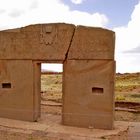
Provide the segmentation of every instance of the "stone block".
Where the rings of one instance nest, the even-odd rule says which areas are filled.
[[[63,124],[67,125],[83,127],[91,127],[96,128],[111,129],[113,128],[114,112],[114,80],[115,66],[115,62],[111,60],[69,60],[64,63],[63,88],[63,101],[62,120]]]
[[[39,24],[41,25],[36,25],[28,26],[20,29],[1,31],[0,34],[0,59],[17,59],[17,60],[21,59],[40,60],[47,60],[45,61],[55,60],[63,62],[65,60],[71,41],[73,34],[74,34],[75,26],[70,24]]]
[[[33,82],[33,68],[32,61],[28,60],[0,60],[0,117],[4,117],[14,119],[24,120],[33,121],[34,119],[34,105]]]
[[[109,59],[113,60],[114,58],[115,35],[114,32],[106,29],[100,28],[90,27],[78,26],[75,31],[75,32],[70,49],[68,55],[68,59],[72,60],[73,59],[87,59],[91,60],[96,59]]]

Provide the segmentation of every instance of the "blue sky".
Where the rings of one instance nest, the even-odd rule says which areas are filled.
[[[0,30],[20,27],[25,26],[30,24],[45,23],[53,23],[60,22],[71,23],[77,25],[81,25],[106,28],[113,30],[116,34],[115,53],[115,57],[117,66],[116,71],[121,73],[128,72],[140,72],[140,0],[0,0]],[[61,69],[60,66],[54,66],[54,69]],[[46,66],[43,67],[46,68]],[[48,66],[51,67],[53,66]]]
[[[123,26],[127,24],[131,17],[131,14],[134,9],[134,6],[139,3],[137,2],[140,0],[86,0],[84,1],[80,4],[75,4],[70,1],[72,0],[63,0],[64,3],[69,5],[71,10],[75,10],[87,12],[92,14],[93,13],[97,12],[105,14],[109,19],[110,22],[109,22],[107,26],[108,28],[112,28],[118,26]]]

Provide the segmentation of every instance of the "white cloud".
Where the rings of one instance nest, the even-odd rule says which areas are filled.
[[[103,14],[97,13],[90,14],[90,13],[80,11],[76,11],[70,10],[69,6],[63,3],[62,0],[4,0],[0,0],[0,11],[4,11],[0,13],[0,29],[11,28],[13,28],[28,25],[28,24],[56,22],[63,22],[83,25],[92,26],[98,26],[102,27],[106,25],[108,21],[107,17]]]
[[[17,17],[21,16],[24,12],[25,11],[16,10],[18,9],[13,9],[9,14],[9,16],[17,18],[15,17]]]
[[[132,11],[131,19],[128,23],[127,26],[114,28],[114,30],[116,33],[116,53],[117,67],[117,71],[122,72],[136,72],[140,71],[140,53],[139,51],[136,55],[133,50],[134,50],[140,46],[140,1],[135,7],[133,13]]]
[[[45,70],[49,71],[52,70],[50,71],[63,72],[63,64],[53,64],[47,63],[43,63],[41,66],[42,71],[47,71]]]
[[[31,3],[30,8],[33,9],[34,9],[38,7],[38,2],[39,1],[35,0]]]
[[[140,72],[140,61],[139,63],[140,58],[140,54],[131,54],[127,53],[129,54],[118,53],[116,57],[117,61],[116,60],[117,64],[116,71],[119,72],[123,73],[130,72]]]
[[[0,14],[4,13],[6,11],[4,9],[0,9]]]
[[[71,0],[71,2],[75,4],[79,4],[84,3],[82,2],[86,0]]]
[[[14,9],[20,9],[18,10],[24,9],[24,10],[28,9],[32,1],[35,1],[33,0],[19,0],[21,1],[17,0],[3,0],[5,1],[1,0],[0,1],[0,9],[3,9],[7,11],[8,12],[9,12]]]

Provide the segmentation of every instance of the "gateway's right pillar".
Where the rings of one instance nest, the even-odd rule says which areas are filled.
[[[75,31],[71,46],[69,51],[67,60],[64,63],[63,87],[63,101],[62,120],[63,124],[67,125],[83,127],[111,129],[113,128],[114,116],[114,90],[115,68],[114,54],[115,42],[115,33],[109,30],[104,29],[100,28],[94,28],[88,27],[78,26]]]

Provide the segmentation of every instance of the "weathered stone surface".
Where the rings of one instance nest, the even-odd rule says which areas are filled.
[[[33,97],[33,72],[32,61],[28,60],[9,60],[11,61],[5,60],[0,60],[0,116],[2,117],[18,119],[23,120],[28,120],[33,121],[34,119],[34,115],[33,108],[34,110]]]
[[[63,124],[75,126],[86,127],[100,128],[107,129],[112,129],[113,127],[113,123],[114,109],[113,105],[114,99],[114,79],[115,65],[114,61],[102,60],[69,60],[64,63],[63,94],[63,113],[62,118]]]
[[[34,79],[34,120],[36,120],[40,117],[41,113],[41,92],[40,94],[41,90],[41,63],[39,63],[35,61],[34,63],[33,61],[33,66],[34,74],[33,72],[34,76],[33,75]]]
[[[0,32],[0,59],[22,59],[41,60],[47,60],[47,61],[51,60],[64,61],[66,56],[66,54],[69,48],[74,31],[75,27],[74,25],[66,24],[42,24],[38,25],[34,25],[25,27],[20,29],[10,30]]]
[[[75,32],[68,56],[68,59],[91,59],[89,60],[96,59],[114,59],[115,34],[112,31],[101,28],[87,27],[82,26],[78,26],[75,31]]]

